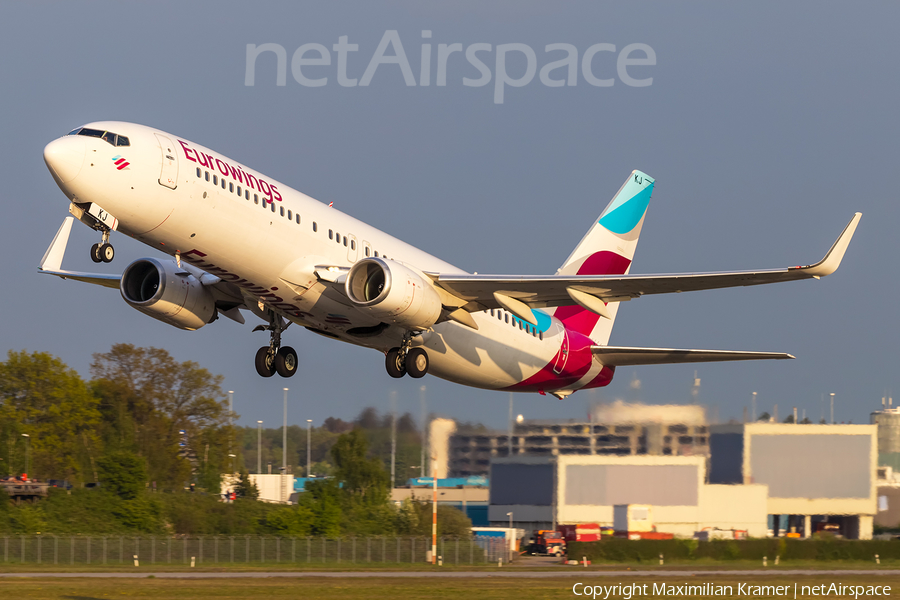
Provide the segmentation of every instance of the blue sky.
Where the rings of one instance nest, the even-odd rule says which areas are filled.
[[[778,403],[780,416],[796,406],[818,420],[823,394],[836,393],[836,419],[865,423],[885,392],[900,389],[897,379],[898,213],[896,186],[899,80],[894,31],[900,7],[890,3],[571,2],[560,4],[503,1],[442,3],[392,2],[4,3],[0,52],[6,144],[1,145],[4,217],[0,222],[4,288],[0,329],[2,349],[48,350],[87,376],[91,355],[119,342],[158,346],[224,375],[243,423],[281,424],[282,386],[290,387],[289,422],[354,416],[367,404],[386,410],[393,391],[400,409],[418,414],[421,385],[432,412],[504,428],[509,395],[460,387],[432,378],[394,381],[385,374],[381,355],[291,328],[285,338],[300,353],[301,372],[291,380],[261,380],[251,362],[266,335],[223,319],[195,333],[176,330],[130,309],[114,291],[38,275],[35,268],[68,209],[43,163],[42,146],[81,124],[102,118],[149,124],[210,147],[472,272],[538,274],[554,272],[634,168],[657,179],[632,273],[771,268],[819,260],[854,212],[863,211],[863,220],[839,272],[821,281],[645,298],[623,305],[611,338],[612,344],[791,352],[795,361],[621,369],[605,390],[578,393],[564,401],[533,395],[516,395],[516,411],[528,418],[581,418],[590,404],[619,398],[656,403],[689,403],[695,367],[702,381],[700,397],[722,420],[739,416],[755,390],[761,412]],[[488,86],[466,86],[481,73],[458,52],[448,59],[447,86],[431,86],[408,86],[398,65],[381,65],[366,86],[341,86],[334,51],[331,66],[302,67],[309,77],[329,77],[322,87],[302,86],[287,71],[286,86],[277,86],[273,59],[259,59],[254,86],[245,86],[246,44],[279,44],[289,57],[303,44],[336,45],[342,35],[360,48],[348,55],[347,77],[361,79],[385,32],[396,30],[417,81],[424,42],[436,58],[438,44],[491,44],[480,56],[492,72]],[[563,55],[545,52],[548,44],[571,44],[581,55],[594,44],[645,44],[654,50],[656,65],[631,67],[628,72],[653,84],[634,88],[618,76],[615,52],[598,52],[592,64],[598,78],[614,78],[611,87],[591,86],[579,68],[576,86],[547,87],[537,73],[527,85],[503,87],[503,104],[496,103],[496,46],[521,43],[536,52],[536,70]],[[86,252],[96,235],[79,224],[72,235],[65,267],[94,271]],[[116,271],[154,250],[116,234]],[[525,54],[510,50],[505,69],[512,79],[526,73]]]

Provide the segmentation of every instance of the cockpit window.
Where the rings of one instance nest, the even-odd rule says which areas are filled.
[[[114,146],[129,146],[130,143],[128,138],[109,131],[104,131],[87,128],[79,128],[69,133],[68,135],[77,135],[91,137],[100,138]]]
[[[73,130],[70,133],[66,134],[70,136],[73,135],[77,135],[81,130],[81,128],[80,127]]]

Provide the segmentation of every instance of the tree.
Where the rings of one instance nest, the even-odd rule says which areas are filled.
[[[100,458],[97,462],[100,473],[100,479],[104,487],[112,493],[124,499],[129,500],[136,498],[145,490],[147,481],[147,473],[145,461],[132,452],[124,451],[113,451]]]
[[[362,430],[357,428],[350,432],[340,436],[331,451],[335,466],[335,477],[343,483],[343,489],[351,496],[362,501],[377,504],[386,502],[390,486],[389,476],[385,471],[380,459],[368,458],[368,443]]]
[[[234,488],[235,495],[240,498],[255,500],[259,498],[259,491],[257,486],[250,478],[246,469],[242,469],[240,472],[239,479]]]
[[[758,417],[757,422],[769,422],[771,418],[771,416],[768,412],[764,412]]]
[[[99,446],[99,440],[95,433],[100,417],[97,398],[93,395],[78,374],[59,359],[45,352],[10,351],[6,363],[0,363],[0,443],[0,451],[5,451],[2,464],[6,466],[7,473],[26,470],[26,452],[30,451],[32,470],[31,476],[37,475],[43,478],[69,479],[78,482],[94,479],[93,461]],[[23,434],[27,434],[28,449]]]
[[[192,474],[199,471],[199,464],[202,460],[220,471],[226,469],[228,447],[233,435],[229,426],[226,398],[221,388],[222,376],[212,374],[192,361],[176,362],[165,349],[136,347],[130,344],[114,344],[109,353],[95,354],[91,365],[92,383],[99,400],[105,426],[104,437],[110,447],[135,451],[147,459],[150,479],[174,487],[181,487]]]

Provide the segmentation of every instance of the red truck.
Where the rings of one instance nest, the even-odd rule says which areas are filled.
[[[534,541],[532,545],[532,554],[538,554],[560,556],[566,553],[566,547],[565,540],[559,531],[545,530],[537,530],[534,537]]]

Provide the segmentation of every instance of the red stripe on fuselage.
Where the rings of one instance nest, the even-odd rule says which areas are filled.
[[[553,360],[539,371],[525,380],[505,389],[510,391],[535,392],[554,391],[572,386],[588,373],[593,363],[593,355],[590,348],[594,343],[589,336],[598,322],[600,316],[577,305],[558,307],[554,315],[565,327],[568,337],[568,354],[564,358],[562,345]],[[578,269],[577,275],[621,275],[626,273],[630,265],[629,259],[610,251],[600,251],[589,256]],[[614,368],[604,367],[599,374],[584,387],[602,387],[610,383],[614,374]],[[554,371],[554,367],[564,360],[565,366],[559,374]]]

